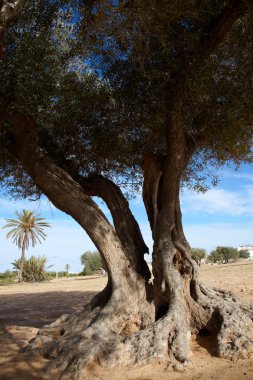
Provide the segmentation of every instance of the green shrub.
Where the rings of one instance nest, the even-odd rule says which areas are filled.
[[[47,271],[45,275],[47,280],[51,280],[55,278],[56,278],[56,272],[54,271]]]
[[[0,273],[0,286],[11,284],[13,284],[14,283],[17,276],[17,274],[16,272],[12,272],[8,270],[6,272]]]
[[[206,253],[205,249],[199,248],[192,248],[191,252],[193,260],[196,261],[197,264],[200,265],[202,259],[206,257]]]
[[[239,258],[248,259],[250,256],[250,252],[247,250],[240,250],[239,253]]]
[[[47,279],[46,272],[46,256],[38,257],[33,256],[29,259],[25,259],[25,261],[22,275],[23,281],[28,282],[39,282],[43,281]],[[20,266],[20,260],[21,259],[17,260],[13,263],[12,264],[15,269],[19,270]]]
[[[0,279],[12,279],[17,277],[17,273],[15,272],[14,272],[8,270],[2,273],[0,273]]]
[[[90,251],[86,251],[81,257],[81,262],[84,266],[84,269],[82,273],[84,275],[91,275],[95,273],[101,268],[103,267],[103,264],[101,256],[99,252],[97,251],[92,252]]]
[[[213,251],[212,251],[208,257],[209,261],[213,262],[214,263],[220,262],[221,263],[228,263],[229,260],[238,258],[239,257],[239,253],[237,249],[232,247],[225,247],[219,246]]]

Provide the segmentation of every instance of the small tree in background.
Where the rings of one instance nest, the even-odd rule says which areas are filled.
[[[215,250],[210,253],[209,258],[210,261],[215,263],[218,262],[223,262],[228,263],[229,260],[238,258],[239,257],[239,253],[237,249],[232,247],[227,247],[217,246]]]
[[[103,264],[100,253],[97,251],[86,251],[80,258],[82,266],[83,264],[84,266],[83,274],[86,275],[90,275],[96,273],[102,266],[103,268]]]
[[[44,221],[45,219],[34,213],[34,211],[24,209],[22,212],[15,211],[15,215],[17,216],[17,219],[6,219],[7,223],[3,228],[11,228],[11,230],[7,233],[6,238],[11,238],[16,245],[22,250],[21,258],[20,258],[18,266],[19,272],[18,276],[19,282],[23,280],[22,274],[25,262],[25,252],[29,247],[31,242],[32,247],[36,246],[37,242],[41,243],[41,237],[44,241],[46,237],[44,230],[45,227],[50,227],[50,224]]]
[[[21,262],[21,259],[17,260],[13,263],[12,264],[15,270],[20,270],[20,268],[21,264],[23,265],[22,276],[22,280],[26,282],[40,282],[46,280],[46,262],[47,260],[45,256],[37,256],[39,257],[32,256],[31,258],[27,260],[25,258],[24,262],[24,266]]]
[[[198,265],[200,265],[202,258],[203,260],[206,256],[206,250],[202,248],[192,248],[191,253],[192,258],[196,261]]]
[[[223,261],[223,256],[222,258],[216,250],[213,250],[213,252],[212,250],[208,256],[208,261],[212,263],[219,263]]]
[[[65,269],[65,271],[67,272],[67,276],[68,274],[70,269],[70,265],[68,264],[66,264]]]
[[[239,258],[248,259],[250,256],[250,252],[247,250],[240,250],[239,252],[238,250]]]

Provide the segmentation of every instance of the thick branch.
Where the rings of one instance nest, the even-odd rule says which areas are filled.
[[[138,272],[146,278],[150,278],[150,272],[144,258],[144,254],[148,252],[148,248],[143,239],[139,226],[134,217],[129,207],[129,204],[118,186],[108,179],[100,175],[95,175],[88,178],[86,178],[79,176],[76,179],[81,185],[87,195],[101,197],[107,205],[111,213],[114,223],[115,229],[127,254],[129,259]]]
[[[25,7],[27,0],[1,0],[0,3],[0,59],[3,54],[5,50],[4,37],[7,30],[11,23],[12,22],[16,20],[23,9]]]
[[[202,58],[204,58],[218,46],[223,42],[231,28],[238,19],[244,15],[248,8],[247,1],[243,0],[231,0],[229,4],[226,7],[225,6],[217,17],[213,19],[208,29],[203,33],[203,37],[201,42],[201,46]]]
[[[47,195],[54,205],[59,209],[70,215],[83,227],[102,255],[107,266],[107,269],[112,280],[112,287],[117,286],[122,282],[121,273],[128,273],[128,267],[129,263],[125,255],[120,241],[114,229],[96,204],[90,197],[86,195],[81,186],[75,181],[62,169],[53,163],[48,159],[44,158],[38,144],[38,138],[36,128],[33,121],[22,116],[17,115],[12,118],[12,123],[14,127],[15,148],[18,156],[24,168],[33,179],[35,183],[42,192]]]
[[[143,169],[144,174],[143,195],[143,199],[152,231],[154,236],[159,213],[161,210],[166,208],[166,204],[172,200],[177,198],[180,185],[180,181],[183,173],[197,146],[188,143],[185,137],[182,127],[177,119],[173,117],[167,135],[167,155],[159,156],[152,153],[147,153],[144,158]],[[168,208],[165,212],[165,216],[169,212]]]

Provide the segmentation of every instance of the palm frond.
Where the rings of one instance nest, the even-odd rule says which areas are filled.
[[[27,251],[31,243],[34,248],[38,242],[41,243],[41,239],[45,240],[46,236],[44,229],[45,228],[51,227],[50,223],[46,222],[44,218],[34,212],[35,211],[23,209],[22,212],[16,211],[15,214],[18,219],[6,219],[7,224],[1,228],[11,228],[11,230],[7,233],[6,238],[12,239],[15,244],[20,248],[25,248]]]

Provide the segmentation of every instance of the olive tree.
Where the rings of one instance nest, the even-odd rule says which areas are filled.
[[[239,251],[235,248],[231,247],[218,246],[215,250],[210,253],[209,260],[213,262],[221,262],[228,263],[230,259],[235,259],[239,257]]]
[[[84,265],[83,274],[86,275],[94,274],[95,273],[103,267],[103,264],[100,253],[97,251],[92,251],[94,252],[89,251],[85,251],[80,258],[81,260],[81,264],[83,264]]]
[[[200,265],[202,258],[203,260],[206,256],[206,252],[205,249],[201,248],[192,248],[191,251],[191,255],[193,259],[194,260],[195,260],[198,265]]]
[[[108,1],[68,2],[63,6],[57,1],[41,1],[28,5],[17,27],[8,30],[6,54],[0,63],[1,84],[0,93],[1,182],[12,195],[37,196],[45,194],[56,207],[73,217],[87,233],[102,256],[108,275],[108,285],[80,312],[64,317],[42,330],[29,346],[29,350],[37,350],[53,360],[53,365],[62,369],[62,379],[82,378],[93,362],[108,367],[120,365],[142,364],[159,361],[180,369],[191,362],[190,336],[204,329],[216,336],[218,355],[229,359],[246,358],[252,350],[252,308],[243,305],[229,293],[209,288],[199,282],[198,271],[183,229],[180,201],[180,189],[186,186],[202,191],[218,179],[210,180],[210,168],[216,169],[228,164],[238,166],[244,162],[252,162],[252,57],[253,31],[252,3],[246,0],[184,1]],[[153,279],[144,257],[148,250],[138,224],[130,210],[127,195],[141,189],[153,239],[152,266]],[[93,197],[99,197],[105,202],[111,214],[113,225],[105,216]]]
[[[250,256],[250,252],[248,250],[242,249],[238,252],[239,254],[239,258],[248,259]]]

